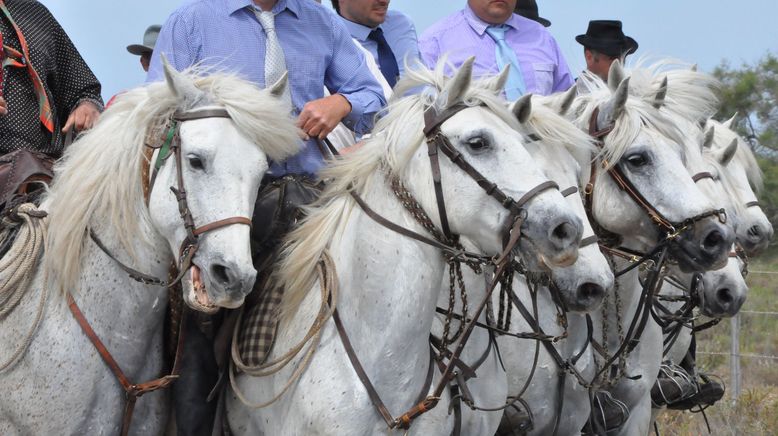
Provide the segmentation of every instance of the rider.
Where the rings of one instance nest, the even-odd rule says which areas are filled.
[[[142,67],[145,72],[148,72],[152,53],[161,29],[161,25],[151,25],[145,30],[143,37],[143,44],[133,44],[127,46],[127,51],[132,54],[140,57],[140,62]]]
[[[282,162],[273,162],[260,190],[254,220],[267,214],[262,200],[299,185],[302,179],[313,179],[324,163],[322,152],[313,138],[323,138],[342,121],[347,127],[361,134],[369,132],[373,125],[373,119],[386,102],[381,88],[368,70],[363,52],[355,45],[340,18],[317,3],[307,0],[199,0],[185,4],[174,11],[162,27],[152,58],[147,81],[162,80],[161,54],[179,71],[195,65],[205,65],[237,73],[261,86],[270,86],[288,70],[289,87],[285,98],[290,98],[306,141],[302,152]],[[211,343],[197,328],[188,328],[185,334],[187,338],[182,366],[182,378],[174,387],[176,413],[179,430],[185,434],[210,434],[216,404],[205,404],[205,398],[216,382],[215,364]],[[288,224],[276,221],[273,226],[257,225],[252,226],[252,248],[255,264],[260,270],[260,255],[278,241]],[[324,97],[325,86],[332,94]],[[282,211],[286,217],[295,213]]]
[[[64,148],[64,135],[72,130],[83,131],[93,126],[103,107],[100,84],[60,25],[43,4],[34,1],[12,0],[0,0],[0,31],[2,48],[0,55],[1,66],[0,79],[0,155],[23,149],[38,151],[55,158],[61,156]]]
[[[639,44],[632,38],[624,34],[622,30],[622,22],[617,20],[593,20],[588,23],[587,33],[576,36],[576,41],[584,46],[584,53],[588,70],[607,82],[609,69],[612,63],[617,59],[624,63],[626,56],[635,52]]]
[[[428,67],[433,68],[444,53],[448,53],[448,61],[458,68],[468,57],[476,56],[473,72],[475,77],[498,74],[505,65],[511,65],[510,75],[506,84],[506,97],[513,101],[525,93],[531,93],[544,95],[567,90],[573,85],[573,80],[566,62],[556,41],[542,25],[532,20],[513,13],[517,0],[498,2],[490,0],[468,0],[466,7],[434,24],[421,35],[419,42],[422,58]]]

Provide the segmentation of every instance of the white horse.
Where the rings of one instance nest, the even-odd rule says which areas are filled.
[[[54,182],[40,208],[48,212],[48,237],[44,253],[26,296],[0,327],[0,357],[4,362],[14,349],[23,352],[22,357],[0,373],[0,434],[120,434],[126,393],[72,315],[64,296],[71,294],[84,316],[132,384],[159,377],[163,370],[163,321],[167,307],[168,291],[165,287],[145,285],[133,280],[89,238],[89,230],[95,232],[111,254],[134,269],[164,280],[186,235],[175,196],[168,187],[178,187],[175,158],[163,162],[146,204],[142,169],[150,165],[143,144],[161,145],[174,112],[196,113],[199,108],[224,109],[230,116],[182,121],[178,130],[183,179],[195,225],[201,225],[229,217],[251,217],[257,189],[270,159],[283,159],[299,150],[299,136],[287,109],[275,96],[233,76],[221,75],[204,77],[178,73],[166,66],[166,81],[125,92],[100,118],[95,127],[69,146],[56,168]],[[195,280],[188,279],[185,287],[199,286],[198,294],[186,298],[195,306],[209,311],[212,305],[231,307],[241,304],[255,277],[249,249],[249,225],[228,225],[200,236],[200,246],[194,257]],[[162,390],[139,398],[130,430],[134,434],[161,434],[168,419],[168,405]],[[30,330],[39,302],[44,302],[42,318],[25,353],[20,347],[21,337]]]
[[[713,206],[694,184],[683,165],[684,139],[674,124],[650,104],[629,95],[629,81],[618,63],[614,63],[608,81],[610,88],[596,78],[578,80],[587,92],[576,99],[570,111],[577,125],[586,131],[613,128],[604,136],[603,149],[592,168],[598,169],[592,177],[591,214],[598,226],[617,240],[618,246],[639,252],[650,252],[669,228],[662,230],[646,210],[651,208],[654,216],[662,216],[671,223],[680,223],[687,219],[713,211]],[[616,434],[647,434],[651,416],[650,398],[647,394],[654,383],[661,363],[661,331],[658,325],[650,321],[645,323],[639,344],[611,367],[601,369],[601,378],[596,382],[629,409],[629,417]],[[634,269],[619,276],[614,291],[606,296],[602,314],[593,315],[595,338],[608,356],[614,354],[631,333],[639,332],[640,321],[632,326],[642,299],[639,271]],[[723,266],[734,234],[713,216],[694,220],[690,227],[670,244],[670,252],[684,270],[704,270]],[[623,190],[605,170],[615,165],[642,196],[646,205],[641,206]],[[613,257],[613,264],[619,272],[630,265],[629,260]],[[605,359],[599,358],[600,366]]]
[[[552,345],[565,362],[570,361],[577,372],[577,376],[560,367],[558,362],[545,347],[534,340],[522,340],[507,336],[498,336],[501,355],[508,375],[508,395],[515,396],[529,383],[521,396],[529,406],[532,424],[527,434],[571,434],[579,432],[589,418],[590,410],[588,389],[582,385],[594,376],[595,369],[593,353],[590,347],[586,314],[598,308],[606,292],[611,290],[614,280],[609,264],[599,249],[579,192],[584,188],[583,172],[579,162],[586,162],[594,150],[590,136],[556,114],[560,108],[546,108],[553,100],[536,96],[537,104],[529,123],[522,124],[526,133],[539,139],[528,146],[531,154],[539,160],[545,173],[558,183],[567,196],[568,202],[584,222],[584,236],[590,241],[580,248],[578,260],[572,266],[550,269],[554,290],[544,286],[539,287],[534,298],[524,277],[519,275],[514,279],[514,290],[518,297],[530,310],[545,334],[555,336],[568,335]],[[522,317],[514,306],[510,330],[514,333],[531,332],[535,329]],[[513,434],[510,427],[518,422],[517,408],[506,408],[501,431],[505,434]],[[565,97],[570,104],[577,90],[573,89]],[[559,310],[567,310],[565,328]],[[499,295],[493,295],[493,306],[499,307]],[[555,299],[552,292],[560,294]]]
[[[441,124],[441,133],[466,160],[509,195],[517,199],[546,180],[522,145],[522,137],[515,131],[516,118],[490,90],[470,86],[472,59],[449,80],[441,70],[409,72],[395,94],[401,97],[410,89],[424,88],[421,94],[402,97],[392,103],[376,128],[378,132],[361,149],[336,161],[321,177],[332,181],[299,228],[291,233],[278,271],[285,290],[284,312],[269,360],[275,359],[300,341],[322,306],[321,283],[316,280],[316,265],[326,250],[333,262],[327,274],[337,274],[339,285],[334,301],[355,353],[390,414],[395,418],[416,404],[418,395],[430,392],[424,383],[431,366],[429,337],[446,265],[439,249],[402,236],[371,219],[348,193],[355,190],[380,216],[423,235],[427,232],[400,203],[386,181],[387,174],[398,177],[413,195],[437,228],[441,227],[432,182],[432,174],[422,131],[425,111],[433,107],[439,114],[463,102],[466,106]],[[233,393],[227,397],[228,422],[233,431],[240,434],[385,434],[390,432],[352,366],[333,321],[324,322],[309,363],[284,394],[283,389],[306,356],[298,356],[283,369],[265,377],[253,377],[245,373],[233,374]],[[491,255],[499,253],[508,211],[486,193],[465,173],[445,156],[440,156],[440,170],[450,230],[471,242],[479,251]],[[575,260],[582,226],[557,191],[545,190],[527,203],[520,250],[524,257],[534,256],[537,264],[564,265]],[[449,435],[454,422],[448,411],[450,396],[445,389],[437,406],[414,420],[410,428],[410,434]],[[249,402],[267,402],[280,393],[278,400],[264,408],[251,408],[236,396],[241,391]],[[433,387],[440,377],[435,369]]]

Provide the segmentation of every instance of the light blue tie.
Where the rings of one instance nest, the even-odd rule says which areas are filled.
[[[509,47],[505,40],[505,33],[508,27],[504,25],[498,26],[490,26],[486,28],[486,33],[496,42],[496,59],[498,67],[501,71],[506,65],[510,65],[510,70],[508,79],[505,86],[505,94],[507,99],[511,101],[515,101],[524,94],[526,87],[517,57],[513,49]]]

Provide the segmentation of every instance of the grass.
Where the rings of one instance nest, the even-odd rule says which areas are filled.
[[[728,388],[724,398],[706,411],[714,435],[778,435],[778,359],[741,356],[741,382],[742,390],[736,402],[732,400],[730,359],[729,355],[710,355],[703,352],[713,352],[730,353],[730,322],[725,321],[698,336],[698,361],[698,365],[704,372],[714,374],[722,378]],[[778,312],[778,274],[765,274],[756,272],[778,272],[778,253],[769,253],[762,258],[752,261],[749,267],[751,273],[748,278],[749,295],[741,311],[747,312],[740,315],[740,354],[778,356],[778,315],[755,314],[748,311]],[[702,415],[687,412],[665,411],[658,420],[660,435],[702,435],[708,432]]]

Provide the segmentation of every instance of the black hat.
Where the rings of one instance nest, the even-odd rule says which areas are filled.
[[[589,22],[586,34],[576,36],[575,40],[587,48],[593,49],[604,54],[615,57],[634,53],[638,47],[638,43],[632,38],[623,34],[622,27],[622,22],[617,20],[593,20]]]
[[[161,29],[161,25],[151,25],[145,30],[143,38],[143,44],[133,44],[127,46],[127,51],[135,55],[142,55],[148,53],[152,53],[155,45],[156,41]]]
[[[539,16],[537,4],[535,0],[517,0],[514,12],[524,17],[535,21],[541,24],[546,27],[550,27],[551,22],[548,20]]]

